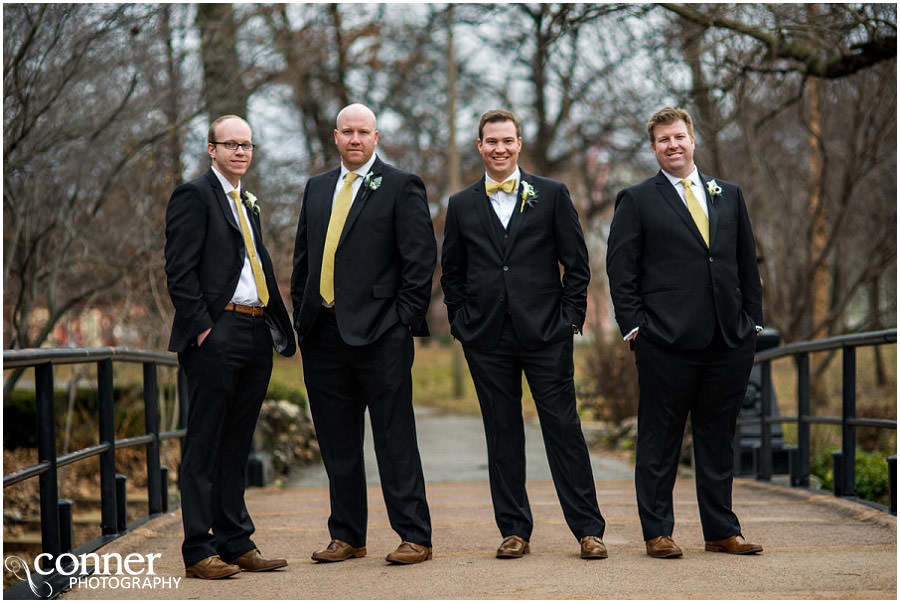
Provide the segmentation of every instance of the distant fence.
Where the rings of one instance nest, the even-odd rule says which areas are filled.
[[[36,476],[39,480],[42,553],[50,554],[48,568],[60,554],[71,553],[77,555],[94,551],[140,524],[168,510],[168,469],[160,464],[160,444],[162,440],[183,438],[185,434],[187,389],[183,371],[178,368],[177,385],[180,429],[161,432],[159,428],[159,394],[157,370],[159,366],[178,367],[175,355],[148,351],[106,347],[92,348],[5,350],[3,354],[3,369],[34,367],[34,373],[38,439],[38,464],[3,476],[3,489]],[[99,444],[57,457],[54,410],[54,383],[53,366],[58,365],[96,363],[99,422]],[[59,499],[56,473],[60,467],[99,456],[100,474],[101,536],[72,550],[72,501]],[[115,440],[113,370],[113,362],[140,363],[143,367],[143,388],[145,435]],[[115,451],[120,448],[146,446],[148,515],[127,524],[125,493],[126,477],[116,473]],[[4,591],[4,598],[31,598],[27,584],[23,582]],[[48,580],[52,583],[58,576],[51,574]]]
[[[810,426],[814,424],[840,425],[842,433],[842,450],[833,452],[834,492],[836,496],[854,498],[856,491],[855,467],[856,455],[856,427],[871,427],[897,430],[896,420],[857,417],[856,408],[857,393],[856,380],[856,349],[862,347],[896,343],[896,328],[790,344],[756,353],[755,362],[761,369],[761,411],[758,419],[742,419],[738,424],[759,423],[760,442],[755,459],[757,480],[770,480],[773,473],[773,453],[771,428],[774,423],[797,423],[797,446],[790,449],[790,481],[793,486],[808,487],[810,482]],[[840,350],[842,355],[842,413],[840,417],[812,416],[810,409],[810,370],[809,355],[813,352]],[[797,416],[778,416],[772,398],[771,361],[792,356],[796,363],[797,385]],[[896,454],[888,458],[890,485],[890,512],[896,515]]]

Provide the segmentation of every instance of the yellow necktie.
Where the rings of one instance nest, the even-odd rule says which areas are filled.
[[[705,242],[709,247],[709,221],[693,192],[690,179],[683,179],[679,181],[684,186],[685,198],[688,209],[702,236]]]
[[[502,184],[486,180],[485,181],[485,186],[487,195],[493,194],[499,190],[509,193],[513,193],[516,189],[517,179],[510,179],[502,183]]]
[[[267,305],[269,298],[265,277],[256,251],[247,221],[241,207],[239,192],[237,189],[233,189],[229,193],[235,204],[241,228],[245,248],[250,260],[251,267],[259,299],[263,305]]]
[[[320,281],[320,294],[326,303],[331,304],[334,300],[334,264],[336,248],[348,214],[352,200],[352,183],[359,175],[354,172],[348,172],[333,205],[327,231],[323,254]]]

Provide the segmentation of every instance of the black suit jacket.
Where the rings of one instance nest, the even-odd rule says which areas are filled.
[[[205,175],[177,187],[170,198],[166,214],[165,266],[169,293],[176,310],[169,345],[169,351],[182,352],[205,330],[212,327],[226,304],[230,302],[240,276],[245,252],[242,233],[231,209],[231,202],[211,168]],[[282,355],[292,356],[296,348],[289,317],[280,295],[271,260],[262,240],[259,215],[248,211],[260,261],[265,275],[269,296],[265,317],[270,329],[275,349]]]
[[[763,325],[762,294],[753,232],[741,189],[734,184],[717,180],[723,192],[715,197],[705,191],[709,212],[710,246],[706,245],[680,196],[661,170],[656,176],[619,192],[608,241],[607,270],[616,319],[624,336],[637,326],[640,334],[675,349],[702,349],[711,344],[717,324],[727,345],[733,348],[755,331],[755,325]],[[712,177],[700,174],[704,186]]]
[[[442,286],[452,334],[464,344],[481,349],[493,349],[499,340],[505,312],[509,312],[517,337],[523,346],[532,350],[571,337],[574,325],[579,331],[584,323],[590,273],[587,250],[576,210],[564,183],[519,171],[521,179],[517,193],[517,204],[506,230],[502,226],[485,191],[484,178],[450,197],[446,218],[442,257]],[[522,211],[522,181],[529,183],[538,194],[531,207],[527,203]],[[565,270],[560,278],[560,264]]]
[[[430,301],[432,277],[436,262],[436,245],[424,184],[418,176],[400,170],[376,158],[371,170],[373,184],[380,178],[380,185],[375,189],[362,183],[350,208],[335,254],[334,282],[336,319],[342,339],[350,345],[366,345],[374,342],[398,322],[410,327],[414,336],[429,336],[425,315]],[[305,189],[295,242],[291,286],[294,326],[301,342],[312,327],[321,308],[320,279],[323,253],[334,193],[340,173],[340,167],[309,179]]]

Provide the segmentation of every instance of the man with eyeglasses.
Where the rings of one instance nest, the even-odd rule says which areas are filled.
[[[262,240],[259,205],[253,195],[241,188],[241,178],[252,163],[252,130],[245,120],[233,114],[217,118],[209,127],[207,149],[212,165],[205,175],[177,187],[170,198],[166,215],[166,270],[169,293],[176,311],[168,350],[176,352],[188,382],[188,417],[179,477],[185,538],[181,549],[188,577],[208,579],[224,578],[242,571],[267,571],[287,565],[286,559],[264,559],[250,537],[255,529],[243,499],[247,460],[258,414],[267,389],[272,367],[272,347],[287,357],[296,351],[289,317],[280,295],[272,264]]]

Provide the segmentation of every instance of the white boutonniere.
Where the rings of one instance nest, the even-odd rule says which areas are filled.
[[[533,208],[537,201],[538,195],[536,191],[532,185],[522,179],[521,184],[521,188],[522,190],[521,195],[520,214],[524,211],[526,205],[531,208]]]
[[[260,207],[257,201],[257,197],[249,191],[242,191],[242,201],[246,208],[254,214],[259,215],[260,211]]]
[[[710,179],[706,184],[707,190],[712,197],[716,197],[721,196],[722,192],[722,188],[714,179]]]
[[[377,190],[381,186],[382,180],[382,176],[375,176],[373,172],[371,171],[365,175],[363,182],[363,186],[369,190]]]

